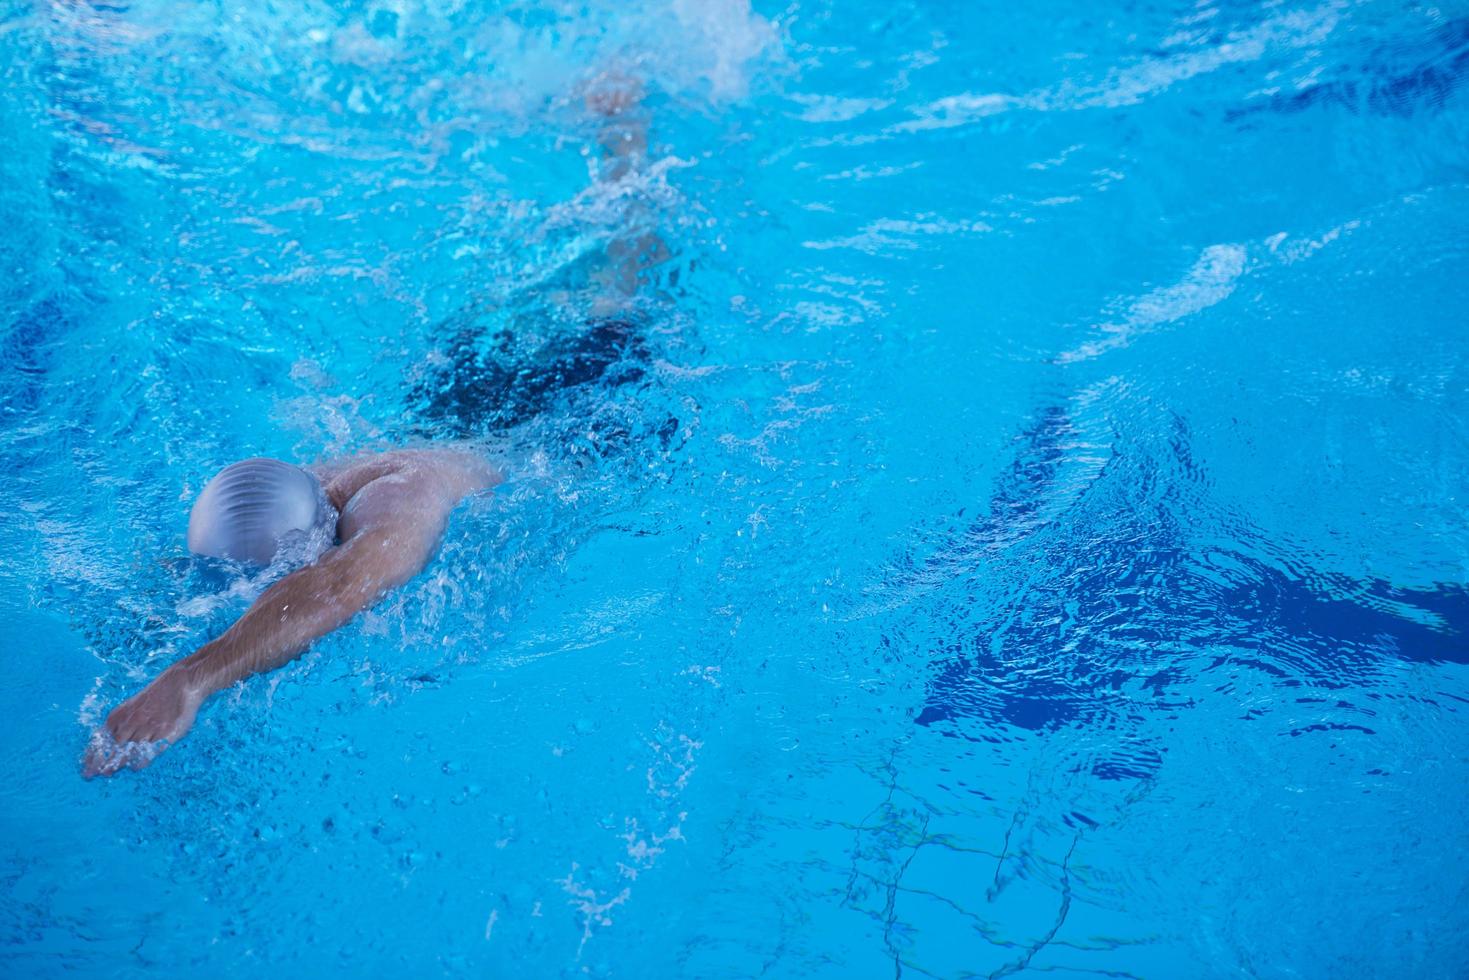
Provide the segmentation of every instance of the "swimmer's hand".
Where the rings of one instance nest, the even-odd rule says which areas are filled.
[[[98,775],[111,776],[124,768],[143,769],[163,749],[184,737],[192,726],[200,706],[209,692],[194,683],[187,668],[180,664],[169,668],[141,692],[118,707],[110,714],[104,726],[94,734],[83,762],[83,775],[88,778]]]

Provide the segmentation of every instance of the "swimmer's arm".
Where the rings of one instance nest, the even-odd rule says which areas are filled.
[[[424,565],[441,525],[411,524],[362,534],[326,553],[316,564],[297,570],[270,587],[227,632],[170,666],[140,693],[117,708],[107,719],[105,736],[98,732],[84,762],[84,775],[110,775],[125,767],[140,768],[149,763],[157,742],[175,743],[188,733],[202,704],[216,692],[252,674],[272,670],[294,659],[316,639],[341,626],[391,588],[408,580]]]
[[[384,470],[382,456],[361,462],[359,476],[377,474],[356,490],[339,523],[345,540],[314,564],[293,572],[266,590],[228,631],[168,668],[142,692],[119,707],[106,720],[108,738],[95,738],[84,762],[85,775],[109,775],[126,766],[140,768],[151,760],[150,753],[136,751],[128,743],[175,743],[188,732],[202,703],[212,694],[248,676],[280,667],[305,651],[313,641],[343,625],[390,590],[405,583],[422,570],[435,551],[452,510],[464,496],[500,482],[496,471],[464,454],[420,451],[401,454]]]
[[[432,512],[366,531],[326,553],[318,562],[290,574],[267,590],[229,630],[175,665],[202,699],[250,675],[273,670],[296,658],[317,639],[333,631],[376,602],[383,594],[408,582],[427,564],[443,532],[446,514]]]
[[[389,591],[403,585],[421,571],[436,551],[451,512],[465,496],[498,484],[502,477],[476,454],[442,450],[404,450],[366,458],[338,472],[325,489],[341,512],[338,526],[343,542],[313,564],[290,574],[267,590],[227,632],[178,664],[205,697],[252,674],[275,669],[302,653],[314,640],[342,626]]]

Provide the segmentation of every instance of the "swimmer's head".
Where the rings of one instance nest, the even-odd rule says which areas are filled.
[[[329,543],[337,517],[318,479],[301,468],[270,458],[252,458],[226,466],[205,486],[191,510],[187,536],[188,548],[198,555],[268,565],[285,545],[319,532]]]

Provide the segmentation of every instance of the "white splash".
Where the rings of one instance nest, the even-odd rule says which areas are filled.
[[[1309,11],[1291,11],[1268,18],[1247,30],[1232,32],[1216,42],[1168,54],[1151,56],[1130,64],[1114,67],[1093,84],[1078,84],[1067,81],[1019,95],[967,92],[946,96],[912,109],[914,118],[893,125],[886,131],[888,135],[969,125],[994,115],[1017,110],[1048,112],[1135,105],[1177,83],[1236,64],[1257,61],[1278,50],[1311,49],[1321,44],[1339,23],[1338,4],[1326,4]]]
[[[994,230],[992,225],[980,219],[958,220],[945,218],[937,214],[925,212],[906,218],[880,218],[865,225],[857,234],[833,239],[805,241],[801,247],[819,251],[834,249],[852,249],[873,255],[886,254],[893,250],[913,251],[922,248],[921,239],[928,236],[970,235],[987,233]]]
[[[1092,359],[1108,351],[1127,346],[1137,337],[1216,305],[1232,294],[1247,265],[1247,252],[1242,244],[1217,244],[1206,248],[1186,275],[1177,283],[1155,289],[1132,301],[1121,319],[1097,326],[1102,335],[1058,356],[1058,363],[1069,363]]]
[[[1085,361],[1127,346],[1136,338],[1215,306],[1233,293],[1243,275],[1278,265],[1291,265],[1308,259],[1338,240],[1363,226],[1364,220],[1352,219],[1315,236],[1293,236],[1285,232],[1276,233],[1248,247],[1240,244],[1220,244],[1207,247],[1186,275],[1178,283],[1156,289],[1124,303],[1125,313],[1117,320],[1100,324],[1094,329],[1101,334],[1058,356],[1057,363]]]
[[[611,926],[613,922],[610,912],[627,901],[631,895],[631,888],[625,887],[610,897],[600,896],[594,888],[575,880],[579,865],[573,862],[570,873],[558,882],[571,898],[573,905],[582,916],[582,934],[577,953],[579,959],[595,928]]]

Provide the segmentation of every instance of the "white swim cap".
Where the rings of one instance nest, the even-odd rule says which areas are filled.
[[[268,458],[252,458],[229,465],[207,483],[191,510],[187,537],[188,549],[199,555],[268,565],[284,543],[320,529],[333,533],[337,516],[315,476],[291,464]]]

